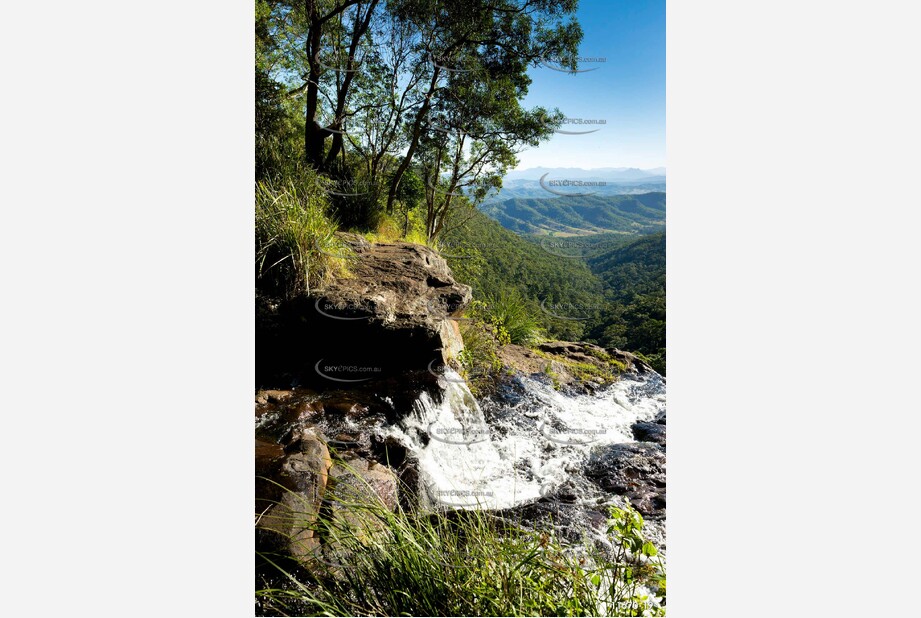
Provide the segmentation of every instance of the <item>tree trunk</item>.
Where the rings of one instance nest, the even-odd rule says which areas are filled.
[[[397,169],[391,182],[388,194],[387,205],[387,210],[388,214],[393,214],[393,207],[402,177],[409,167],[418,144],[421,133],[422,124],[431,106],[431,99],[437,86],[437,81],[440,74],[440,68],[435,66],[427,95],[417,114],[413,124],[412,137],[406,154]]]
[[[374,10],[379,0],[372,0],[364,17],[356,16],[356,22],[349,47],[348,60],[346,67],[345,76],[337,93],[337,103],[332,128],[336,131],[342,131],[343,119],[350,86],[355,74],[354,58],[361,40],[369,27]],[[333,163],[343,147],[344,137],[342,133],[332,132],[332,142],[325,163],[327,168]]]
[[[318,171],[323,171],[323,150],[324,142],[328,133],[316,121],[319,97],[319,82],[321,71],[317,56],[319,52],[321,41],[322,23],[315,14],[315,7],[311,2],[311,22],[308,34],[307,48],[309,72],[308,74],[305,107],[305,157],[308,164]]]

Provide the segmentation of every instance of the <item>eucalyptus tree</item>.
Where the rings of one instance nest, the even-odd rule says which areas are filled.
[[[304,120],[304,154],[307,162],[321,172],[326,170],[343,148],[343,128],[352,87],[361,64],[361,52],[370,46],[367,34],[379,8],[380,0],[303,0],[299,2],[260,0],[260,5],[270,5],[268,16],[264,16],[266,37],[271,43],[272,52],[269,72],[279,81],[287,85],[287,96],[300,98]],[[327,148],[326,143],[331,137],[331,144]],[[259,15],[257,4],[257,24]]]
[[[544,108],[524,109],[518,103],[516,86],[511,76],[499,74],[494,78],[484,71],[472,69],[451,74],[449,88],[441,91],[433,110],[428,128],[420,140],[420,163],[426,183],[426,230],[429,240],[433,240],[442,232],[447,213],[460,197],[468,198],[475,207],[492,191],[501,187],[502,177],[517,164],[516,154],[525,146],[536,146],[562,124],[563,116],[559,111],[550,112]]]
[[[393,169],[400,161],[398,154],[407,147],[405,126],[408,115],[423,102],[425,93],[422,87],[430,64],[419,59],[413,52],[415,44],[413,28],[386,11],[372,26],[369,36],[373,43],[363,58],[361,71],[356,77],[351,104],[348,111],[349,123],[345,136],[351,149],[360,156],[370,186],[378,191],[383,185],[389,186],[388,177],[392,176]]]
[[[573,69],[582,31],[574,17],[576,0],[257,0],[257,70],[284,86],[283,92],[262,78],[261,87],[272,101],[280,97],[299,106],[303,133],[303,160],[315,169],[352,182],[360,170],[370,195],[362,199],[361,210],[371,212],[381,202],[391,214],[405,192],[399,189],[405,176],[413,167],[433,185],[426,200],[427,232],[432,239],[440,232],[445,214],[461,191],[476,201],[501,183],[501,174],[515,163],[515,154],[523,145],[534,145],[546,138],[561,116],[542,109],[524,110],[520,104],[530,84],[527,70],[549,58],[561,58],[560,64]],[[354,208],[347,199],[341,206]],[[262,106],[273,113],[278,108]]]
[[[468,105],[466,122],[473,124],[490,119],[489,115],[498,111],[507,117],[516,115],[505,108],[517,109],[531,82],[526,70],[548,58],[561,58],[563,67],[576,68],[576,52],[583,33],[574,16],[578,0],[390,0],[386,6],[397,18],[411,25],[418,32],[415,53],[430,62],[429,77],[424,97],[407,126],[407,146],[389,187],[387,205],[391,209],[404,173],[409,169],[421,141],[431,127],[432,112],[446,96],[463,96],[464,89],[455,85],[479,81],[485,86],[487,96],[503,100],[501,107]],[[534,139],[529,133],[524,141]]]

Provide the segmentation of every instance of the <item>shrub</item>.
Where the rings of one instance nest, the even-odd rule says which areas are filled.
[[[466,379],[472,393],[478,397],[489,393],[494,389],[503,370],[503,365],[498,355],[500,344],[493,326],[478,319],[460,322],[460,331],[465,346],[458,356],[458,360],[462,367],[462,375]],[[474,301],[471,306],[474,311],[484,303],[480,301]]]
[[[543,337],[543,332],[535,315],[520,292],[515,288],[511,288],[500,293],[486,298],[484,311],[488,322],[496,327],[501,341],[504,336],[508,338],[508,342],[520,345],[532,345],[540,341]]]
[[[339,159],[326,171],[331,179],[328,212],[333,213],[336,219],[344,228],[355,231],[375,231],[380,224],[383,213],[381,202],[384,195],[382,186],[367,175],[360,160],[353,155],[347,155],[345,163]]]
[[[383,242],[393,242],[401,239],[402,233],[402,229],[396,220],[389,215],[381,214],[377,220],[375,229],[364,233],[363,237],[370,242],[374,243]]]
[[[420,208],[414,208],[405,213],[404,228],[404,239],[408,242],[424,245],[431,246],[430,242],[425,231],[425,212]]]
[[[345,254],[347,250],[335,236],[337,225],[327,214],[326,180],[307,170],[297,182],[289,181],[283,183],[261,182],[256,186],[255,216],[257,284],[268,292],[289,297],[309,291],[321,284],[332,273],[343,268]]]
[[[306,560],[308,568],[302,568],[278,555],[259,555],[277,570],[278,577],[256,592],[257,612],[264,615],[391,616],[578,616],[613,615],[620,616],[664,615],[665,569],[655,556],[657,551],[642,535],[642,518],[633,508],[612,509],[608,531],[614,551],[605,552],[589,541],[580,546],[565,545],[550,529],[534,532],[480,510],[445,512],[392,512],[378,502],[347,504],[354,512],[350,525],[318,524],[314,537],[327,539],[327,543]],[[368,522],[364,530],[356,530],[355,521]],[[661,603],[649,598],[655,591]]]

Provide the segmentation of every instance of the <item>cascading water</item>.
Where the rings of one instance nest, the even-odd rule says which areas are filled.
[[[597,446],[634,441],[630,426],[638,421],[651,420],[665,410],[665,382],[655,373],[626,376],[603,391],[590,395],[565,396],[537,378],[517,377],[513,394],[488,404],[484,413],[459,375],[447,370],[440,378],[441,394],[440,401],[425,392],[419,396],[412,412],[385,431],[405,445],[418,462],[421,492],[431,505],[465,509],[470,508],[503,509],[532,502],[550,493],[565,482],[579,476],[591,449]]]

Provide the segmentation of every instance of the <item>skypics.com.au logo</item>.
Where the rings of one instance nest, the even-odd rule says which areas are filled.
[[[381,367],[336,364],[324,363],[324,359],[320,359],[316,364],[314,368],[316,373],[322,377],[328,380],[341,383],[352,383],[363,382],[378,377],[382,371]],[[357,376],[367,376],[365,377],[355,377]]]
[[[572,179],[548,180],[545,179],[551,172],[547,172],[541,177],[539,182],[541,187],[550,193],[561,196],[578,197],[594,195],[597,191],[583,192],[568,192],[556,190],[552,187],[575,187],[579,188],[588,187],[602,187],[607,186],[607,181],[601,181],[584,180]]]
[[[561,126],[580,127],[588,126],[606,125],[606,119],[596,119],[570,118],[568,117],[563,119]],[[554,129],[555,133],[567,135],[582,135],[594,133],[600,130],[600,126],[598,128],[583,130],[567,130],[560,128]]]
[[[607,61],[605,57],[598,57],[576,56],[569,57],[557,56],[544,57],[539,64],[544,67],[555,71],[573,74],[577,74],[589,72],[597,70],[602,67],[596,66],[592,66],[588,68],[570,68],[576,66],[600,64]]]

